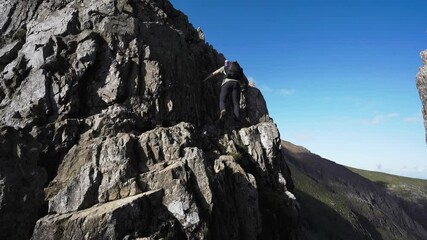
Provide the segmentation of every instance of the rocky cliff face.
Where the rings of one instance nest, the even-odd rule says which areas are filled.
[[[0,239],[274,239],[298,239],[298,205],[292,193],[293,185],[288,168],[280,151],[280,136],[277,128],[269,117],[265,102],[259,90],[250,87],[241,97],[241,112],[245,120],[242,126],[235,126],[230,115],[223,126],[217,125],[219,81],[201,82],[205,77],[223,63],[224,57],[205,42],[203,33],[193,28],[185,15],[178,11],[166,0],[70,0],[54,1],[40,0],[30,1],[9,0],[0,2],[0,141]]]
[[[423,66],[419,68],[419,71],[416,78],[416,83],[419,93],[421,101],[423,105],[422,111],[424,119],[424,123],[426,130],[426,144],[427,142],[427,50],[423,50],[420,54]]]

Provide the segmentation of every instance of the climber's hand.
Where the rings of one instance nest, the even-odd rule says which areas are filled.
[[[203,80],[203,82],[207,81],[209,79],[214,75],[212,74],[211,74]]]

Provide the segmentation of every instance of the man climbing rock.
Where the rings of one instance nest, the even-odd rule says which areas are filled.
[[[222,120],[226,113],[225,101],[227,96],[231,93],[232,94],[233,108],[234,115],[236,120],[240,123],[240,95],[241,89],[247,88],[248,84],[248,80],[238,62],[236,61],[231,61],[225,60],[225,64],[223,66],[212,73],[205,79],[205,81],[213,76],[220,75],[218,74],[223,74],[225,77],[221,85],[220,98],[219,102],[220,110],[220,120]]]

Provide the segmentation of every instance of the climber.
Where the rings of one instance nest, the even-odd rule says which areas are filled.
[[[246,89],[248,85],[248,80],[244,73],[242,68],[240,66],[237,61],[231,61],[225,60],[225,64],[223,66],[212,73],[203,81],[205,81],[213,76],[221,74],[225,76],[223,81],[221,85],[220,98],[219,104],[220,108],[220,115],[219,120],[223,119],[226,113],[225,100],[228,94],[231,92],[232,96],[234,115],[237,121],[240,122],[240,91]]]

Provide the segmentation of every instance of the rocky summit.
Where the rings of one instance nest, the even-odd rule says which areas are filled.
[[[423,105],[422,111],[424,119],[424,124],[426,131],[426,144],[427,142],[427,50],[423,50],[420,54],[423,66],[419,68],[419,71],[416,77],[416,83],[419,93],[421,101]]]
[[[244,121],[237,124],[229,113],[223,122],[217,122],[219,114],[218,102],[221,79],[202,81],[207,75],[222,65],[225,58],[206,42],[201,29],[194,29],[184,14],[177,10],[166,0],[63,0],[59,1],[39,0],[0,0],[0,239],[28,239],[39,240],[62,239],[299,239],[299,206],[293,194],[293,184],[289,169],[281,152],[280,133],[269,115],[263,96],[256,87],[248,87],[241,95],[241,115]]]

